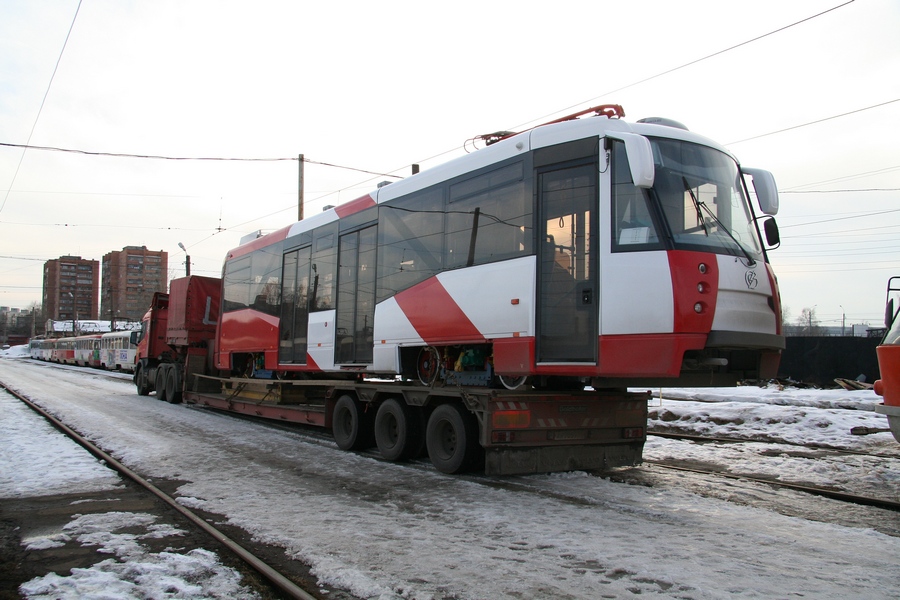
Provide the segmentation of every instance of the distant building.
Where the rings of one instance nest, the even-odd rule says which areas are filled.
[[[102,258],[102,281],[100,311],[100,317],[109,321],[140,321],[149,306],[154,292],[167,292],[167,253],[163,251],[152,251],[143,246],[127,246],[121,250],[108,253]]]
[[[95,260],[83,259],[79,256],[63,256],[58,259],[49,260],[44,264],[43,285],[43,306],[44,314],[47,318],[57,320],[98,319],[99,282],[99,262]]]

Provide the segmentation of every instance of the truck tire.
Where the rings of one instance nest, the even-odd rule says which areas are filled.
[[[166,396],[166,400],[170,403],[177,404],[182,401],[182,392],[180,388],[180,384],[178,374],[176,370],[178,368],[174,366],[166,370],[165,384]]]
[[[339,448],[343,450],[362,450],[372,446],[372,428],[371,419],[367,417],[361,402],[348,395],[342,395],[336,403],[332,415],[332,430],[333,436]]]
[[[415,456],[421,451],[423,434],[421,411],[415,407],[411,407],[401,400],[394,398],[389,398],[381,404],[376,414],[374,425],[375,442],[383,458],[392,461],[401,461]]]
[[[447,403],[437,407],[430,416],[426,430],[426,443],[430,459],[436,468],[443,473],[451,474],[460,473],[473,468],[482,451],[478,439],[478,423],[475,416],[459,404]]]
[[[155,387],[158,401],[159,400],[165,401],[167,399],[165,386],[166,380],[165,376],[167,369],[162,365],[158,367],[156,372]]]
[[[144,368],[139,364],[134,377],[134,381],[137,389],[137,393],[142,396],[148,396],[152,390]]]

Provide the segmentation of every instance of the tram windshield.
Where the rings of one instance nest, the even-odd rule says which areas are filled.
[[[762,248],[737,164],[730,156],[712,148],[678,140],[659,138],[650,138],[656,175],[650,196],[658,208],[657,214],[665,220],[674,248],[729,254],[755,262],[763,259]],[[646,243],[660,243],[654,227],[648,223],[649,236],[634,226],[632,222],[620,227],[616,237],[619,250],[647,249]],[[620,221],[627,214],[632,220],[636,210],[625,205],[633,206],[637,189],[633,187],[628,194],[620,179],[626,175],[620,160],[617,166],[614,196]],[[629,243],[644,247],[628,247]],[[635,233],[643,236],[635,238]]]
[[[720,254],[731,254],[755,262],[763,258],[757,230],[743,186],[738,166],[732,158],[721,152],[705,146],[673,139],[651,138],[655,167],[655,181],[651,193],[656,198],[676,248],[714,252]]]

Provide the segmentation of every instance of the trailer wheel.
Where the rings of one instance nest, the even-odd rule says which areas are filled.
[[[374,432],[376,444],[383,458],[392,461],[403,461],[421,452],[423,431],[423,422],[420,411],[395,398],[389,398],[381,404],[376,415],[374,425]]]
[[[150,394],[151,390],[150,384],[146,375],[145,369],[140,365],[138,365],[134,379],[138,394],[142,396],[146,396]]]
[[[478,440],[478,425],[476,417],[459,404],[448,403],[438,406],[429,418],[426,430],[426,444],[431,461],[439,471],[450,474],[460,473],[471,468],[478,457],[481,450]]]
[[[333,436],[339,448],[343,450],[362,450],[372,446],[372,430],[371,421],[366,414],[362,405],[359,401],[348,395],[342,395],[335,404],[332,416],[332,430]]]
[[[162,365],[158,367],[156,372],[155,387],[158,400],[164,401],[167,399],[165,386],[166,382],[165,376],[167,369]]]
[[[176,370],[177,368],[173,367],[166,370],[165,387],[165,399],[170,403],[177,404],[182,401],[182,392],[180,388]]]

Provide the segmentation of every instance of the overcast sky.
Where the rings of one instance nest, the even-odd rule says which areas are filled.
[[[184,242],[195,274],[218,276],[225,253],[247,233],[279,229],[297,219],[298,154],[306,156],[306,214],[359,197],[381,181],[408,175],[412,162],[426,169],[463,153],[466,140],[484,132],[520,129],[600,103],[621,103],[629,120],[664,115],[728,146],[746,166],[772,170],[782,193],[782,247],[770,253],[792,321],[813,306],[823,325],[881,322],[886,278],[900,274],[900,5],[896,0],[759,0],[741,7],[715,0],[558,1],[549,4],[514,1],[399,2],[183,1],[70,0],[0,0],[0,145],[0,238],[0,306],[24,307],[41,300],[42,262],[68,254],[100,260],[105,253],[135,244],[169,252],[170,277],[184,273]],[[17,147],[25,144],[102,153],[193,158],[282,158],[278,161],[210,161],[98,156]]]

